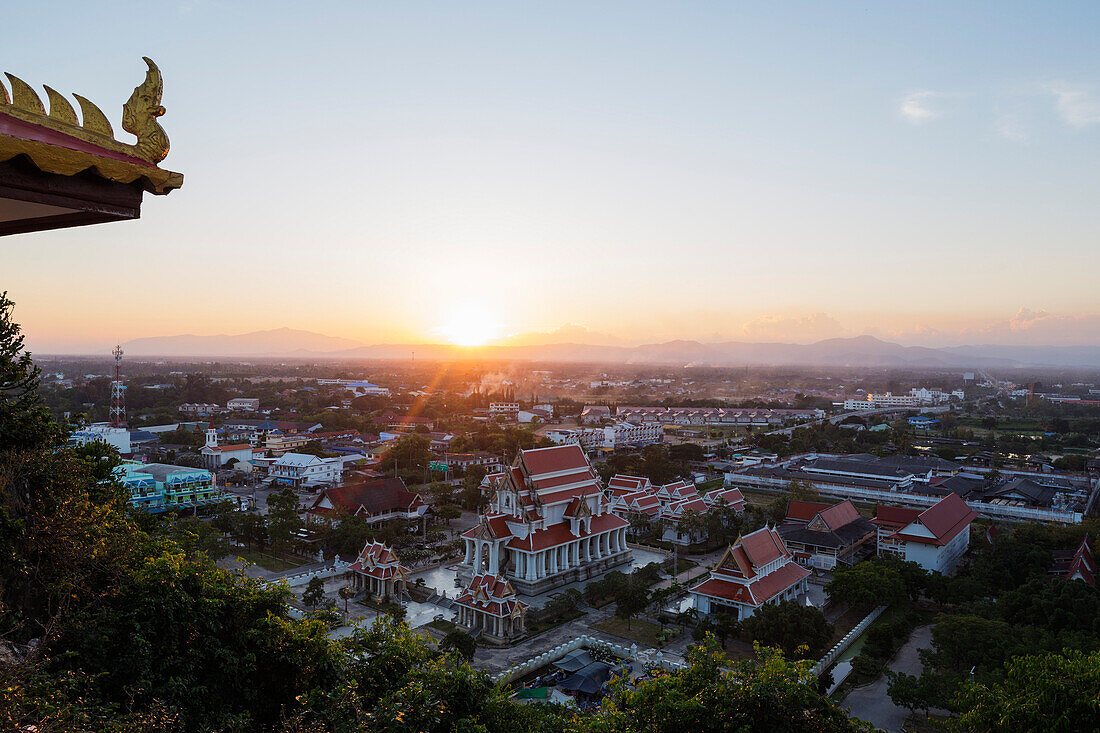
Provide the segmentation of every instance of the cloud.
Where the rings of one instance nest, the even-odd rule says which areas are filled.
[[[929,90],[913,90],[904,95],[900,101],[899,112],[905,119],[914,124],[919,124],[942,116],[942,112],[932,106],[933,101],[945,95]]]
[[[998,135],[1007,140],[1017,143],[1028,143],[1029,137],[1018,115],[1014,114],[1000,114],[997,119],[995,127]]]
[[[1067,124],[1074,127],[1083,127],[1093,124],[1100,123],[1100,102],[1089,88],[1059,80],[1050,82],[1044,85],[1044,90],[1054,97],[1058,116]]]
[[[748,340],[761,341],[792,341],[799,342],[814,341],[848,334],[840,322],[825,313],[816,313],[805,316],[785,316],[774,314],[763,314],[745,323],[741,330],[741,336]]]
[[[1036,311],[1023,308],[1013,316],[1005,320],[995,322],[983,327],[968,329],[959,335],[962,341],[1020,345],[1089,345],[1100,344],[1100,313],[1056,314],[1041,310]]]

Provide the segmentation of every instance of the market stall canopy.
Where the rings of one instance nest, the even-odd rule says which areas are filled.
[[[582,649],[571,652],[561,659],[553,663],[554,667],[565,672],[575,672],[591,664],[595,661],[591,656],[588,651]]]
[[[39,96],[29,84],[10,74],[6,74],[11,91],[0,81],[0,236],[138,218],[144,192],[162,196],[182,186],[184,176],[158,167],[169,151],[169,139],[157,120],[166,110],[160,105],[163,88],[161,73],[155,63],[146,57],[147,75],[123,106],[122,128],[136,137],[135,144],[118,141],[105,114],[86,98],[74,94],[81,111],[80,120],[72,104],[52,87],[44,86],[49,104],[48,114]]]
[[[611,666],[601,662],[593,662],[568,677],[556,686],[563,690],[576,691],[591,695],[596,694],[611,675]]]

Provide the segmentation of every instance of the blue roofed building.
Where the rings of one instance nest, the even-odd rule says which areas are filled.
[[[222,493],[217,489],[213,473],[203,469],[155,463],[147,464],[127,460],[115,470],[120,483],[130,492],[130,502],[136,508],[153,513],[169,511],[185,512],[214,504],[223,498]]]

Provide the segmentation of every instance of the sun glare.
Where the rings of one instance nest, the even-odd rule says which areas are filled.
[[[466,303],[459,305],[451,311],[448,317],[448,321],[439,329],[443,336],[454,345],[470,347],[484,345],[497,336],[497,326],[489,309],[479,303]]]

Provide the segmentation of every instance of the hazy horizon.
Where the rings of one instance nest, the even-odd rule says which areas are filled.
[[[2,67],[34,85],[81,93],[99,104],[119,128],[119,108],[144,73],[142,54],[156,59],[165,77],[163,124],[173,143],[164,167],[186,174],[185,187],[165,198],[148,197],[137,222],[7,238],[0,289],[9,291],[31,350],[40,353],[92,353],[139,337],[244,333],[286,326],[366,343],[485,343],[574,324],[627,345],[684,340],[803,343],[866,334],[907,345],[1100,345],[1100,303],[1092,273],[1100,228],[1096,167],[1100,146],[1100,50],[1093,36],[1100,10],[1090,3],[999,8],[938,2],[910,7],[856,4],[556,4],[553,8],[508,5],[268,4],[262,10],[200,2],[122,5],[112,12],[112,44],[87,31],[103,19],[99,8],[73,3],[65,13],[33,3],[10,8]]]

